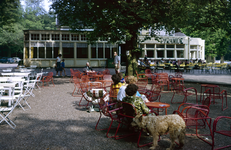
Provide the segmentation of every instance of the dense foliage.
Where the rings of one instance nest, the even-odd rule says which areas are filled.
[[[14,56],[16,55],[21,57],[22,59],[23,47],[23,39],[24,37],[23,30],[51,30],[55,29],[55,16],[53,12],[46,12],[43,8],[43,0],[25,0],[25,7],[22,7],[19,0],[1,0],[0,3],[0,56]]]

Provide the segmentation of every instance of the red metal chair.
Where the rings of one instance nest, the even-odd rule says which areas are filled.
[[[136,84],[138,86],[138,90],[140,94],[145,94],[147,91],[148,78],[146,77],[144,78],[139,78]]]
[[[116,112],[120,109],[122,108],[115,108],[116,104],[117,103],[110,103],[109,105],[109,102],[105,102],[102,97],[101,99],[100,97],[99,107],[100,111],[100,115],[95,127],[96,130],[98,131],[103,130],[107,130],[106,136],[109,138],[113,138],[116,136],[114,135],[115,136],[110,136],[108,135],[110,131],[110,129],[112,129],[111,127],[114,121],[116,121],[120,120],[120,119],[117,114]],[[100,129],[97,128],[100,120],[102,116],[103,115],[107,117],[110,117],[111,121],[111,122],[108,128]],[[113,107],[116,109],[111,109]]]
[[[195,95],[196,99],[196,103],[198,103],[197,96],[197,90],[193,87],[187,88],[182,85],[177,85],[179,86],[175,86],[173,90],[173,95],[171,101],[172,104],[177,103],[186,103],[187,101],[187,97],[190,96]],[[181,95],[185,96],[184,97],[183,101],[173,102],[174,96],[176,94]]]
[[[230,120],[231,122],[231,117],[227,116],[220,116],[216,118],[213,123],[213,140],[212,149],[215,150],[222,149],[226,148],[231,147],[231,145],[223,146],[224,147],[215,148],[215,135],[218,134],[225,136],[231,137],[231,127]],[[224,125],[227,124],[229,125],[225,128]],[[220,124],[220,128],[219,126]]]
[[[70,69],[71,74],[70,81],[71,83],[73,80],[74,75],[75,77],[75,73],[80,72],[79,70],[74,71],[73,69]]]
[[[150,69],[146,69],[145,72],[145,74],[152,74],[151,70]]]
[[[137,71],[135,71],[137,76],[137,78],[138,80],[143,78],[147,78],[145,75],[145,73],[140,74],[139,75]]]
[[[188,106],[184,107],[182,111],[181,112],[177,110],[173,112],[173,114],[177,114],[183,118],[185,122],[187,128],[189,128],[196,129],[196,136],[203,141],[210,145],[214,144],[212,143],[211,143],[207,140],[204,139],[204,137],[209,137],[212,141],[213,135],[211,128],[211,119],[208,115],[209,111],[209,108],[208,107],[204,105],[199,105],[201,106]],[[195,134],[189,134],[194,136]],[[199,132],[199,128],[200,130],[200,135]]]
[[[117,102],[117,98],[118,92],[120,88],[112,88],[112,86],[111,84],[109,95],[110,102]]]
[[[88,83],[89,81],[88,76],[87,75],[83,75],[81,78],[81,81],[80,86],[81,90],[80,91],[82,96],[79,103],[79,106],[86,106],[86,108],[89,104],[89,100],[88,103],[85,105],[81,105],[81,103],[84,97],[85,101],[86,99],[84,95],[87,91],[88,93],[89,87]]]
[[[161,93],[161,87],[157,87],[159,86],[155,87],[154,87],[150,90],[149,90],[144,94],[149,101],[152,102],[157,101],[157,99],[160,103]]]
[[[52,82],[54,88],[54,85],[55,87],[53,80],[53,72],[49,72],[47,76],[43,76],[42,80],[41,81],[43,84],[43,88],[44,86],[45,81],[47,84],[47,88],[49,86],[49,82]]]
[[[110,70],[106,69],[102,72],[103,74],[104,75],[110,75]]]
[[[130,136],[137,134],[137,133],[132,133],[121,135],[117,135],[119,130],[122,126],[120,126],[121,124],[124,125],[129,126],[127,127],[131,126],[130,123],[131,123],[133,118],[137,115],[136,109],[132,104],[124,102],[120,102],[120,106],[122,106],[122,109],[119,109],[118,114],[120,118],[123,118],[117,121],[119,122],[115,135],[115,138],[116,140]],[[141,135],[143,131],[143,129],[139,130],[138,132],[139,135],[137,143],[137,147],[142,147],[152,144],[152,142],[146,144],[140,145],[140,141]]]
[[[77,76],[74,76],[73,79],[74,85],[74,89],[72,93],[72,96],[75,97],[79,97],[81,93],[80,92],[81,88],[80,87],[81,79],[77,78]],[[76,90],[77,88],[78,90],[76,93],[78,94],[74,94]]]

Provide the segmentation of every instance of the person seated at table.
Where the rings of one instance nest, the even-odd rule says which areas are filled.
[[[129,84],[135,84],[137,82],[137,78],[133,76],[128,76],[125,82],[126,82],[126,84],[120,87],[119,91],[117,95],[117,101],[122,101],[123,98],[126,97],[125,89],[126,89]],[[142,95],[137,91],[136,95],[137,97],[141,97]]]
[[[142,98],[136,96],[138,88],[139,87],[134,84],[129,84],[125,90],[125,91],[127,95],[127,96],[122,99],[123,102],[126,102],[132,104],[136,109],[137,114],[142,114],[140,115],[144,114],[148,115],[150,112],[149,108],[146,106]]]
[[[113,76],[112,74],[112,78],[113,84],[111,86],[111,90],[112,88],[116,88],[118,89],[113,89],[116,91],[112,91],[110,92],[115,92],[114,95],[117,95],[119,91],[119,88],[124,85],[125,85],[125,83],[121,83],[120,80],[121,80],[119,76],[117,75],[119,74],[114,74]]]
[[[123,73],[119,72],[121,73],[118,73],[118,77],[119,76],[121,80],[120,81],[121,83],[125,83],[125,79],[123,77]]]
[[[93,70],[91,66],[90,68],[89,62],[87,62],[86,65],[83,70],[86,72],[91,71]]]

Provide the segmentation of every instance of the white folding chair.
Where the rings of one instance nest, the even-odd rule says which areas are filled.
[[[34,88],[35,88],[36,83],[40,81],[41,80],[36,80],[39,79],[42,74],[43,73],[37,73],[36,78],[35,80],[31,80],[27,81],[27,84],[23,86],[26,88],[26,89],[24,93],[25,94],[27,95],[28,94],[31,96],[35,97],[36,96],[32,93]]]
[[[16,127],[16,125],[12,122],[14,121],[10,120],[9,116],[13,111],[18,104],[18,101],[17,101],[10,107],[4,106],[0,106],[0,124],[5,121],[11,128],[15,129]],[[14,88],[16,87],[9,87],[12,88],[12,95],[14,95]],[[1,94],[0,97],[2,96]]]

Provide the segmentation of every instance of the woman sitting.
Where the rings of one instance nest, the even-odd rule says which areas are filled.
[[[119,90],[121,86],[125,85],[125,83],[121,83],[120,80],[121,80],[119,76],[117,74],[113,74],[115,75],[112,75],[112,79],[113,83],[111,86],[110,95],[114,96],[118,95]],[[115,100],[112,101],[117,101],[115,96]]]
[[[126,95],[125,91],[126,87],[130,84],[135,84],[137,82],[137,78],[133,76],[128,76],[126,80],[125,79],[126,84],[120,87],[119,91],[118,92],[117,99],[118,101],[122,101],[123,98],[127,96]],[[139,92],[137,90],[136,96],[139,97],[141,96]]]
[[[136,95],[138,88],[135,84],[129,84],[125,90],[125,91],[128,96],[125,97],[121,100],[124,102],[130,103],[131,104],[136,108],[136,112],[139,114],[144,114],[148,115],[150,111],[148,107],[145,104],[142,98],[136,96]]]

